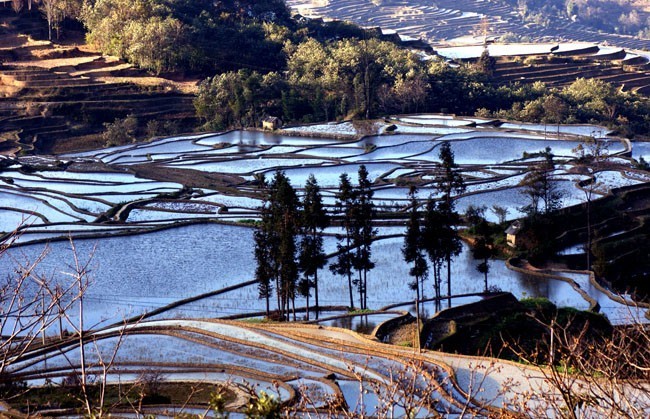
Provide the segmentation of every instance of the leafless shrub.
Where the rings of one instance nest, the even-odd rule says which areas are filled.
[[[22,11],[25,5],[25,0],[12,0],[12,3],[11,1],[13,11],[18,14]]]
[[[611,335],[595,337],[587,336],[588,323],[576,332],[571,323],[561,325],[554,321],[543,323],[539,323],[548,330],[546,337],[542,338],[534,351],[523,351],[520,345],[510,344],[511,348],[524,360],[535,366],[543,378],[548,390],[544,396],[538,399],[534,409],[529,405],[520,405],[517,409],[530,416],[552,412],[555,416],[572,418],[609,416],[627,418],[645,417],[650,407],[650,335],[648,326],[640,323],[622,327],[615,327]]]

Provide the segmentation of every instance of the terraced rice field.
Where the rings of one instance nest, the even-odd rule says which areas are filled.
[[[390,122],[376,122],[379,133],[392,122],[398,127],[394,134],[354,138],[354,124],[344,123],[350,140],[328,138],[328,132],[342,132],[338,125],[315,125],[274,133],[242,131],[167,138],[143,143],[68,155],[17,158],[8,162],[0,177],[1,216],[0,231],[9,232],[21,226],[15,245],[26,258],[34,258],[48,241],[51,255],[42,262],[43,269],[56,276],[63,260],[70,260],[68,237],[75,239],[80,255],[92,254],[95,280],[88,292],[88,324],[101,325],[161,307],[178,300],[233,286],[237,289],[164,311],[163,316],[192,317],[201,312],[217,318],[264,311],[254,284],[249,283],[254,273],[252,230],[248,227],[213,224],[257,219],[260,202],[254,180],[257,175],[271,176],[275,170],[283,170],[300,192],[308,176],[313,173],[322,187],[325,203],[332,208],[340,174],[348,173],[354,181],[361,163],[368,167],[380,215],[404,211],[407,205],[408,182],[418,183],[422,200],[435,193],[434,182],[438,169],[438,148],[443,141],[449,141],[468,189],[456,198],[459,211],[465,211],[471,205],[486,205],[488,219],[496,221],[493,205],[506,208],[508,220],[518,218],[525,203],[520,184],[527,170],[539,158],[523,156],[550,147],[559,164],[554,176],[563,194],[563,206],[583,203],[585,194],[576,183],[586,178],[575,171],[573,151],[585,134],[597,133],[611,154],[609,167],[597,175],[603,186],[597,192],[604,195],[612,188],[636,185],[650,181],[648,174],[632,169],[628,155],[635,155],[635,144],[606,137],[607,130],[593,126],[569,126],[554,127],[509,122],[496,129],[492,120],[458,119],[443,115],[412,115],[393,118]],[[394,295],[409,295],[407,265],[392,263],[402,244],[403,223],[393,221],[381,229],[373,251],[377,265],[371,276],[370,306],[377,309],[401,302],[410,311],[409,297],[395,302]],[[517,296],[545,296],[560,305],[588,309],[590,303],[561,281],[551,281],[551,286],[541,287],[517,273],[507,270],[502,261],[493,261],[494,285]],[[479,293],[482,283],[468,248],[452,266],[454,274],[453,295]],[[325,270],[321,273],[321,304],[337,307],[349,305],[340,289],[340,279]],[[336,251],[335,228],[330,228],[325,243],[328,254]],[[295,136],[303,129],[310,134],[321,131],[321,138]],[[630,320],[618,314],[611,319],[620,323]],[[425,308],[433,315],[433,305]],[[12,253],[14,260],[24,260]]]
[[[587,42],[611,45],[627,49],[650,50],[650,41],[631,37],[592,31],[580,24],[566,20],[551,21],[548,26],[524,22],[512,7],[498,1],[468,0],[445,0],[433,2],[419,1],[390,1],[376,2],[369,0],[288,0],[287,4],[296,12],[309,17],[318,17],[349,21],[365,27],[380,27],[387,33],[397,33],[404,39],[421,39],[434,45],[440,45],[458,43],[482,43],[487,35],[488,39],[494,39],[508,33],[513,33],[536,42]],[[482,21],[489,27],[486,34],[482,28]]]
[[[223,223],[257,219],[260,203],[254,183],[255,176],[283,170],[300,192],[308,175],[314,173],[323,189],[326,204],[332,207],[340,173],[349,173],[354,181],[361,163],[369,169],[380,218],[407,208],[407,182],[419,183],[422,199],[433,193],[440,143],[449,141],[468,187],[465,193],[454,198],[462,212],[469,204],[506,207],[510,220],[519,217],[524,198],[519,191],[522,178],[538,157],[524,157],[524,152],[533,153],[551,147],[559,164],[553,176],[564,191],[563,206],[582,203],[585,195],[576,182],[585,178],[576,172],[573,150],[584,136],[595,133],[610,151],[609,163],[597,175],[603,186],[597,193],[650,181],[648,174],[632,169],[630,156],[646,155],[645,146],[608,137],[605,128],[592,126],[564,126],[548,128],[541,125],[507,123],[498,128],[493,120],[451,118],[445,115],[409,115],[375,123],[381,134],[389,124],[396,125],[395,133],[357,138],[353,123],[299,127],[279,133],[240,131],[177,137],[69,155],[3,158],[5,167],[0,174],[0,231],[9,232],[21,225],[15,246],[3,254],[2,275],[11,274],[15,267],[37,257],[47,241],[49,254],[39,264],[41,274],[65,286],[73,255],[67,240],[71,236],[83,264],[87,259],[92,278],[84,298],[84,323],[94,338],[86,342],[89,371],[100,374],[99,362],[120,347],[107,380],[127,386],[153,367],[168,381],[203,382],[226,385],[237,395],[227,408],[241,409],[249,391],[265,391],[301,412],[343,411],[352,414],[403,416],[408,408],[416,417],[460,415],[489,416],[492,409],[515,406],[526,391],[550,391],[532,370],[510,364],[434,353],[416,354],[410,349],[387,346],[368,339],[383,322],[414,311],[407,266],[394,260],[402,245],[403,223],[395,220],[381,225],[372,251],[376,267],[369,276],[368,303],[377,313],[348,317],[342,279],[325,269],[319,275],[321,304],[325,307],[318,325],[271,326],[250,322],[204,320],[263,316],[265,302],[258,298],[254,276],[252,229],[244,225],[228,225]],[[561,306],[589,309],[595,300],[614,324],[645,321],[645,309],[628,306],[621,298],[594,287],[584,273],[554,272],[555,277],[539,278],[517,272],[494,260],[489,283],[518,297],[542,296]],[[72,341],[67,347],[31,354],[11,368],[31,385],[60,381],[79,365],[79,351]],[[452,264],[454,305],[480,300],[483,280],[467,247]],[[337,226],[326,230],[325,251],[331,255],[336,249]],[[71,329],[80,320],[73,312],[64,324],[51,326],[52,333]],[[435,315],[434,302],[422,303],[426,316]],[[130,319],[126,335],[119,337],[123,319]],[[298,318],[306,317],[302,301],[298,301]],[[321,137],[300,137],[302,130]],[[513,387],[507,377],[517,377],[517,385]],[[344,131],[348,139],[334,139]],[[361,331],[363,336],[339,327]],[[427,285],[424,297],[432,295]]]
[[[528,82],[541,81],[550,86],[563,87],[573,82],[578,78],[599,78],[625,90],[635,91],[645,95],[650,94],[650,74],[647,69],[650,64],[650,41],[624,36],[593,32],[574,22],[551,22],[547,28],[532,23],[524,24],[517,11],[497,1],[464,0],[460,1],[416,2],[395,1],[387,2],[375,2],[368,0],[343,1],[339,0],[317,1],[292,0],[287,3],[296,12],[306,16],[328,18],[353,22],[366,27],[379,27],[387,37],[398,34],[405,43],[417,38],[433,46],[437,55],[449,60],[472,60],[481,56],[485,39],[493,41],[505,34],[514,33],[530,39],[530,44],[504,44],[492,43],[487,46],[492,57],[537,56],[543,58],[533,65],[525,65],[505,59],[498,60],[494,78],[496,83]],[[562,57],[579,57],[580,61],[561,59]],[[554,62],[545,62],[552,57]]]

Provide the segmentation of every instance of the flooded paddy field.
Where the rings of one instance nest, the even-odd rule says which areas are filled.
[[[389,124],[396,124],[395,134],[355,135],[353,123],[310,125],[302,138],[299,126],[288,133],[241,131],[177,137],[69,155],[14,158],[0,171],[0,230],[7,234],[19,228],[11,246],[0,255],[0,276],[14,277],[39,262],[32,274],[64,289],[74,289],[77,266],[84,268],[83,315],[80,319],[73,293],[63,300],[76,308],[48,327],[48,334],[70,336],[82,322],[88,333],[83,358],[91,375],[102,376],[102,360],[113,359],[105,382],[121,386],[136,383],[153,370],[166,383],[199,383],[227,387],[235,399],[226,406],[236,418],[252,392],[268,394],[298,409],[324,411],[334,405],[351,415],[406,415],[405,405],[414,417],[480,415],[485,405],[501,408],[525,393],[553,391],[528,368],[500,362],[483,365],[483,361],[436,352],[417,354],[413,349],[383,344],[369,337],[384,324],[416,312],[408,265],[403,263],[401,252],[410,183],[419,185],[419,200],[439,195],[434,184],[440,169],[438,151],[443,141],[449,141],[467,188],[453,199],[462,214],[470,205],[487,207],[486,216],[491,222],[498,219],[494,206],[505,208],[508,221],[521,217],[526,198],[521,184],[529,169],[541,160],[539,153],[549,146],[557,164],[551,178],[562,193],[562,207],[584,203],[585,193],[579,183],[589,178],[580,168],[573,150],[581,143],[575,132],[596,131],[599,127],[561,127],[561,138],[541,132],[538,125],[510,124],[505,129],[479,124],[476,120],[437,115],[410,115],[376,123],[378,134]],[[376,266],[368,273],[368,311],[348,312],[347,278],[333,274],[327,266],[319,272],[319,302],[323,309],[317,321],[305,298],[296,298],[296,319],[313,321],[264,324],[266,301],[260,298],[255,276],[253,226],[262,204],[256,182],[260,175],[270,176],[282,169],[301,195],[309,174],[314,174],[322,189],[324,204],[333,210],[340,175],[347,172],[354,184],[361,164],[368,167],[378,213],[372,259]],[[643,308],[634,307],[629,295],[618,296],[594,284],[585,272],[548,271],[542,276],[507,267],[505,260],[492,259],[488,279],[492,291],[508,291],[518,298],[543,297],[559,306],[587,310],[596,306],[614,325],[648,321]],[[30,386],[58,385],[78,370],[82,353],[78,342],[31,352],[10,367]],[[593,174],[598,180],[595,199],[614,189],[650,182],[648,173],[635,169],[632,158],[646,152],[643,146],[603,136],[609,155],[605,167]],[[451,299],[440,302],[443,309],[481,300],[485,285],[469,246],[465,244],[451,266]],[[441,307],[435,303],[431,278],[423,282],[421,312],[424,317],[434,316]],[[333,225],[325,230],[324,251],[333,263],[341,228]],[[567,255],[581,255],[585,246],[572,244],[563,251]],[[519,384],[504,391],[508,377],[520,377]],[[199,408],[180,408],[183,413],[199,412]],[[395,387],[395,377],[407,385]],[[298,400],[309,400],[309,406],[301,406]],[[441,288],[447,290],[446,275]]]
[[[73,258],[67,238],[74,239],[78,256],[92,259],[92,280],[86,301],[90,324],[104,324],[152,310],[178,300],[250,281],[254,276],[252,228],[218,223],[257,219],[261,201],[256,192],[255,177],[283,170],[300,194],[308,176],[313,173],[322,189],[326,205],[333,206],[340,175],[346,172],[355,183],[357,170],[363,163],[370,173],[380,220],[382,215],[406,210],[409,181],[419,182],[421,200],[434,195],[439,145],[449,140],[467,186],[465,193],[455,197],[458,209],[462,214],[470,205],[487,207],[487,219],[497,221],[493,206],[505,208],[508,219],[520,218],[526,201],[520,184],[539,152],[549,147],[558,164],[553,176],[562,194],[562,206],[581,204],[586,196],[577,183],[586,177],[576,174],[574,149],[581,143],[576,136],[545,136],[539,125],[508,123],[499,128],[478,124],[476,119],[464,119],[441,115],[413,115],[394,118],[383,125],[396,124],[395,133],[346,139],[336,138],[336,133],[354,134],[354,126],[331,124],[306,126],[306,133],[319,132],[320,137],[300,137],[300,127],[294,128],[290,134],[241,131],[169,138],[125,146],[40,159],[37,166],[31,158],[18,158],[0,173],[0,230],[8,232],[21,227],[16,243],[22,245],[4,255],[3,271],[11,272],[15,263],[35,258],[49,241],[48,254],[39,267],[47,276],[60,277]],[[377,240],[372,249],[376,267],[369,275],[369,306],[374,309],[402,302],[408,306],[411,294],[407,266],[394,260],[402,245],[402,237]],[[503,261],[493,260],[489,284],[520,297],[546,297],[558,305],[587,309],[590,305],[567,281],[530,279],[506,268]],[[265,302],[259,299],[254,284],[175,308],[157,317],[221,317],[263,311]],[[648,182],[648,175],[635,170],[626,156],[645,153],[644,144],[631,144],[612,138],[601,138],[611,157],[610,169],[598,173],[599,194],[606,194],[609,189]],[[468,247],[452,263],[452,294],[480,293],[483,282]],[[320,277],[321,306],[347,306],[344,280],[323,268]],[[607,132],[602,126],[560,126],[560,133]],[[156,174],[171,170],[191,174],[175,182]],[[326,252],[336,251],[335,228],[325,240]],[[196,173],[213,182],[209,187],[191,184]],[[403,226],[385,229],[382,234],[403,234]],[[599,299],[598,290],[588,289],[593,298]],[[425,297],[432,296],[432,286],[425,288]],[[68,170],[53,170],[64,163]],[[377,122],[377,130],[383,133],[382,122]]]

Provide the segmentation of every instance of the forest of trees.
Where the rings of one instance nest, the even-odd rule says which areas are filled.
[[[268,115],[281,117],[284,122],[308,122],[377,117],[396,113],[441,112],[550,123],[594,123],[606,125],[627,136],[650,131],[650,104],[646,98],[631,92],[624,92],[605,82],[591,79],[580,79],[564,88],[550,88],[539,82],[531,84],[500,84],[493,77],[494,59],[485,54],[478,62],[452,66],[440,59],[423,60],[419,53],[403,48],[390,37],[383,39],[378,31],[362,29],[351,24],[292,17],[283,0],[252,1],[164,0],[34,0],[34,8],[40,8],[54,36],[65,35],[65,23],[78,20],[85,26],[87,41],[106,54],[112,54],[156,73],[172,72],[207,78],[201,83],[195,102],[196,113],[206,129],[259,126],[262,118]],[[634,14],[626,2],[536,2],[532,0],[520,0],[518,6],[527,14],[544,7],[585,17],[590,8],[613,4]],[[25,13],[29,0],[16,0],[16,8]]]
[[[489,68],[483,65],[465,64],[455,68],[440,60],[421,61],[416,53],[401,49],[394,44],[373,39],[369,40],[349,39],[324,44],[313,39],[307,39],[302,44],[285,44],[288,71],[263,73],[247,70],[223,73],[207,79],[201,85],[195,101],[196,113],[204,122],[206,128],[217,129],[258,125],[261,115],[280,116],[286,122],[308,122],[354,118],[377,117],[396,113],[441,112],[552,124],[573,123],[593,123],[610,127],[623,136],[630,137],[650,131],[650,101],[636,93],[623,91],[602,80],[580,78],[566,87],[552,88],[538,82],[530,84],[516,83],[505,85],[494,83]]]

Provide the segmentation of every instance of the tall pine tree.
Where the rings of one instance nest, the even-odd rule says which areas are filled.
[[[337,234],[337,258],[336,262],[330,265],[330,269],[334,274],[346,276],[348,280],[348,285],[350,308],[354,310],[354,305],[352,281],[353,258],[352,251],[352,241],[354,214],[356,195],[347,173],[344,173],[340,175],[338,192],[335,195],[335,211],[340,217],[343,234]]]
[[[441,174],[437,177],[436,182],[437,188],[442,194],[442,201],[439,207],[442,225],[441,232],[441,244],[445,257],[447,269],[447,296],[451,297],[451,262],[454,257],[460,254],[463,247],[455,227],[459,223],[460,219],[454,207],[453,195],[462,193],[465,189],[465,184],[456,164],[453,151],[450,142],[446,141],[441,144],[439,155],[441,170]],[[448,298],[448,306],[451,306],[451,298]]]
[[[283,172],[277,170],[272,181],[268,185],[262,177],[262,188],[265,195],[264,202],[261,212],[261,220],[260,227],[255,236],[256,277],[260,282],[259,289],[261,298],[267,298],[267,306],[272,287],[271,283],[274,279],[279,312],[282,318],[288,318],[289,304],[293,305],[294,310],[293,314],[295,320],[295,300],[298,275],[298,267],[296,261],[296,238],[300,227],[299,204],[296,192]]]
[[[314,291],[316,314],[316,320],[319,316],[318,270],[323,268],[326,263],[326,256],[323,250],[323,243],[322,230],[329,226],[329,217],[323,204],[319,186],[313,174],[311,174],[306,183],[302,205],[303,209],[302,216],[302,239],[300,247],[299,266],[300,270],[305,277],[300,283],[301,292],[307,299],[307,310],[309,311],[309,302],[310,289],[313,285]],[[307,318],[309,318],[309,312],[307,313]],[[313,276],[313,281],[309,280]]]
[[[416,292],[416,334],[418,341],[418,349],[420,346],[419,338],[420,324],[420,308],[419,304],[421,297],[421,290],[422,284],[428,273],[428,267],[424,252],[424,237],[420,221],[420,213],[418,212],[417,189],[415,186],[411,186],[409,193],[409,199],[411,208],[409,220],[407,221],[406,232],[404,239],[404,244],[402,248],[402,252],[405,262],[414,264],[408,272],[415,279],[410,285]]]
[[[367,309],[367,280],[368,272],[374,268],[376,264],[371,260],[372,253],[371,249],[373,240],[378,230],[373,228],[372,222],[376,216],[376,211],[372,198],[374,194],[368,172],[365,165],[361,165],[358,171],[358,186],[356,191],[356,195],[354,217],[354,235],[353,246],[356,250],[356,254],[354,260],[354,266],[357,270],[359,274],[359,279],[360,303],[361,309]]]

